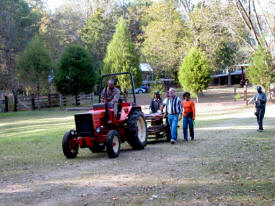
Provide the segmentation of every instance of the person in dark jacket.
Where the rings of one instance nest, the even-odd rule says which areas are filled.
[[[253,99],[256,109],[256,110],[255,114],[257,118],[257,122],[259,126],[258,132],[262,132],[263,130],[263,120],[265,113],[265,108],[267,100],[266,95],[262,90],[261,86],[257,86],[257,92]]]
[[[162,103],[162,99],[160,97],[159,91],[156,91],[154,94],[154,98],[151,100],[150,105],[150,111],[151,113],[155,113],[161,110]]]

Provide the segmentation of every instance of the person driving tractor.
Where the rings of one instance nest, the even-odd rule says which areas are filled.
[[[108,86],[102,90],[101,95],[101,101],[102,103],[111,102],[113,104],[113,108],[116,116],[117,114],[118,102],[120,98],[120,91],[116,86],[115,88],[114,80],[110,79],[109,81],[108,79]]]

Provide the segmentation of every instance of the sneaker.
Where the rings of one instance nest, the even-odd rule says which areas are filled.
[[[176,142],[176,140],[172,139],[171,140],[171,144],[175,144]]]
[[[263,129],[258,129],[257,132],[263,132]]]

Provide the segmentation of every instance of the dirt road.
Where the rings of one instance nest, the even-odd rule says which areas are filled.
[[[249,205],[270,205],[274,203],[274,166],[272,162],[274,158],[275,106],[268,106],[264,123],[266,131],[260,134],[256,133],[256,124],[253,109],[238,105],[206,104],[197,105],[198,115],[195,131],[195,141],[186,143],[182,141],[182,130],[179,128],[179,141],[175,146],[167,143],[148,144],[144,151],[134,151],[127,145],[123,145],[119,158],[113,159],[108,159],[105,153],[93,154],[81,150],[78,158],[74,160],[64,160],[64,165],[56,165],[55,169],[42,168],[38,170],[26,171],[21,175],[10,178],[1,177],[0,184],[0,205],[129,205],[238,205],[242,204]]]

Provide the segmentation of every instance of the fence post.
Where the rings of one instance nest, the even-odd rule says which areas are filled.
[[[66,96],[63,96],[63,106],[66,106]]]
[[[31,96],[32,110],[35,110],[35,97],[33,93]]]
[[[17,112],[17,106],[18,102],[17,95],[12,96],[14,97],[14,107],[13,111],[16,112]]]
[[[91,101],[91,105],[93,105],[93,103],[94,93],[91,93],[90,96]]]
[[[62,107],[62,94],[59,94],[59,104],[61,110]]]
[[[48,94],[48,101],[49,107],[52,107],[51,94]]]
[[[80,104],[80,96],[79,95],[75,95],[75,100],[76,106],[79,106]]]
[[[8,97],[7,96],[3,97],[6,99],[4,99],[5,107],[4,112],[8,112]]]

